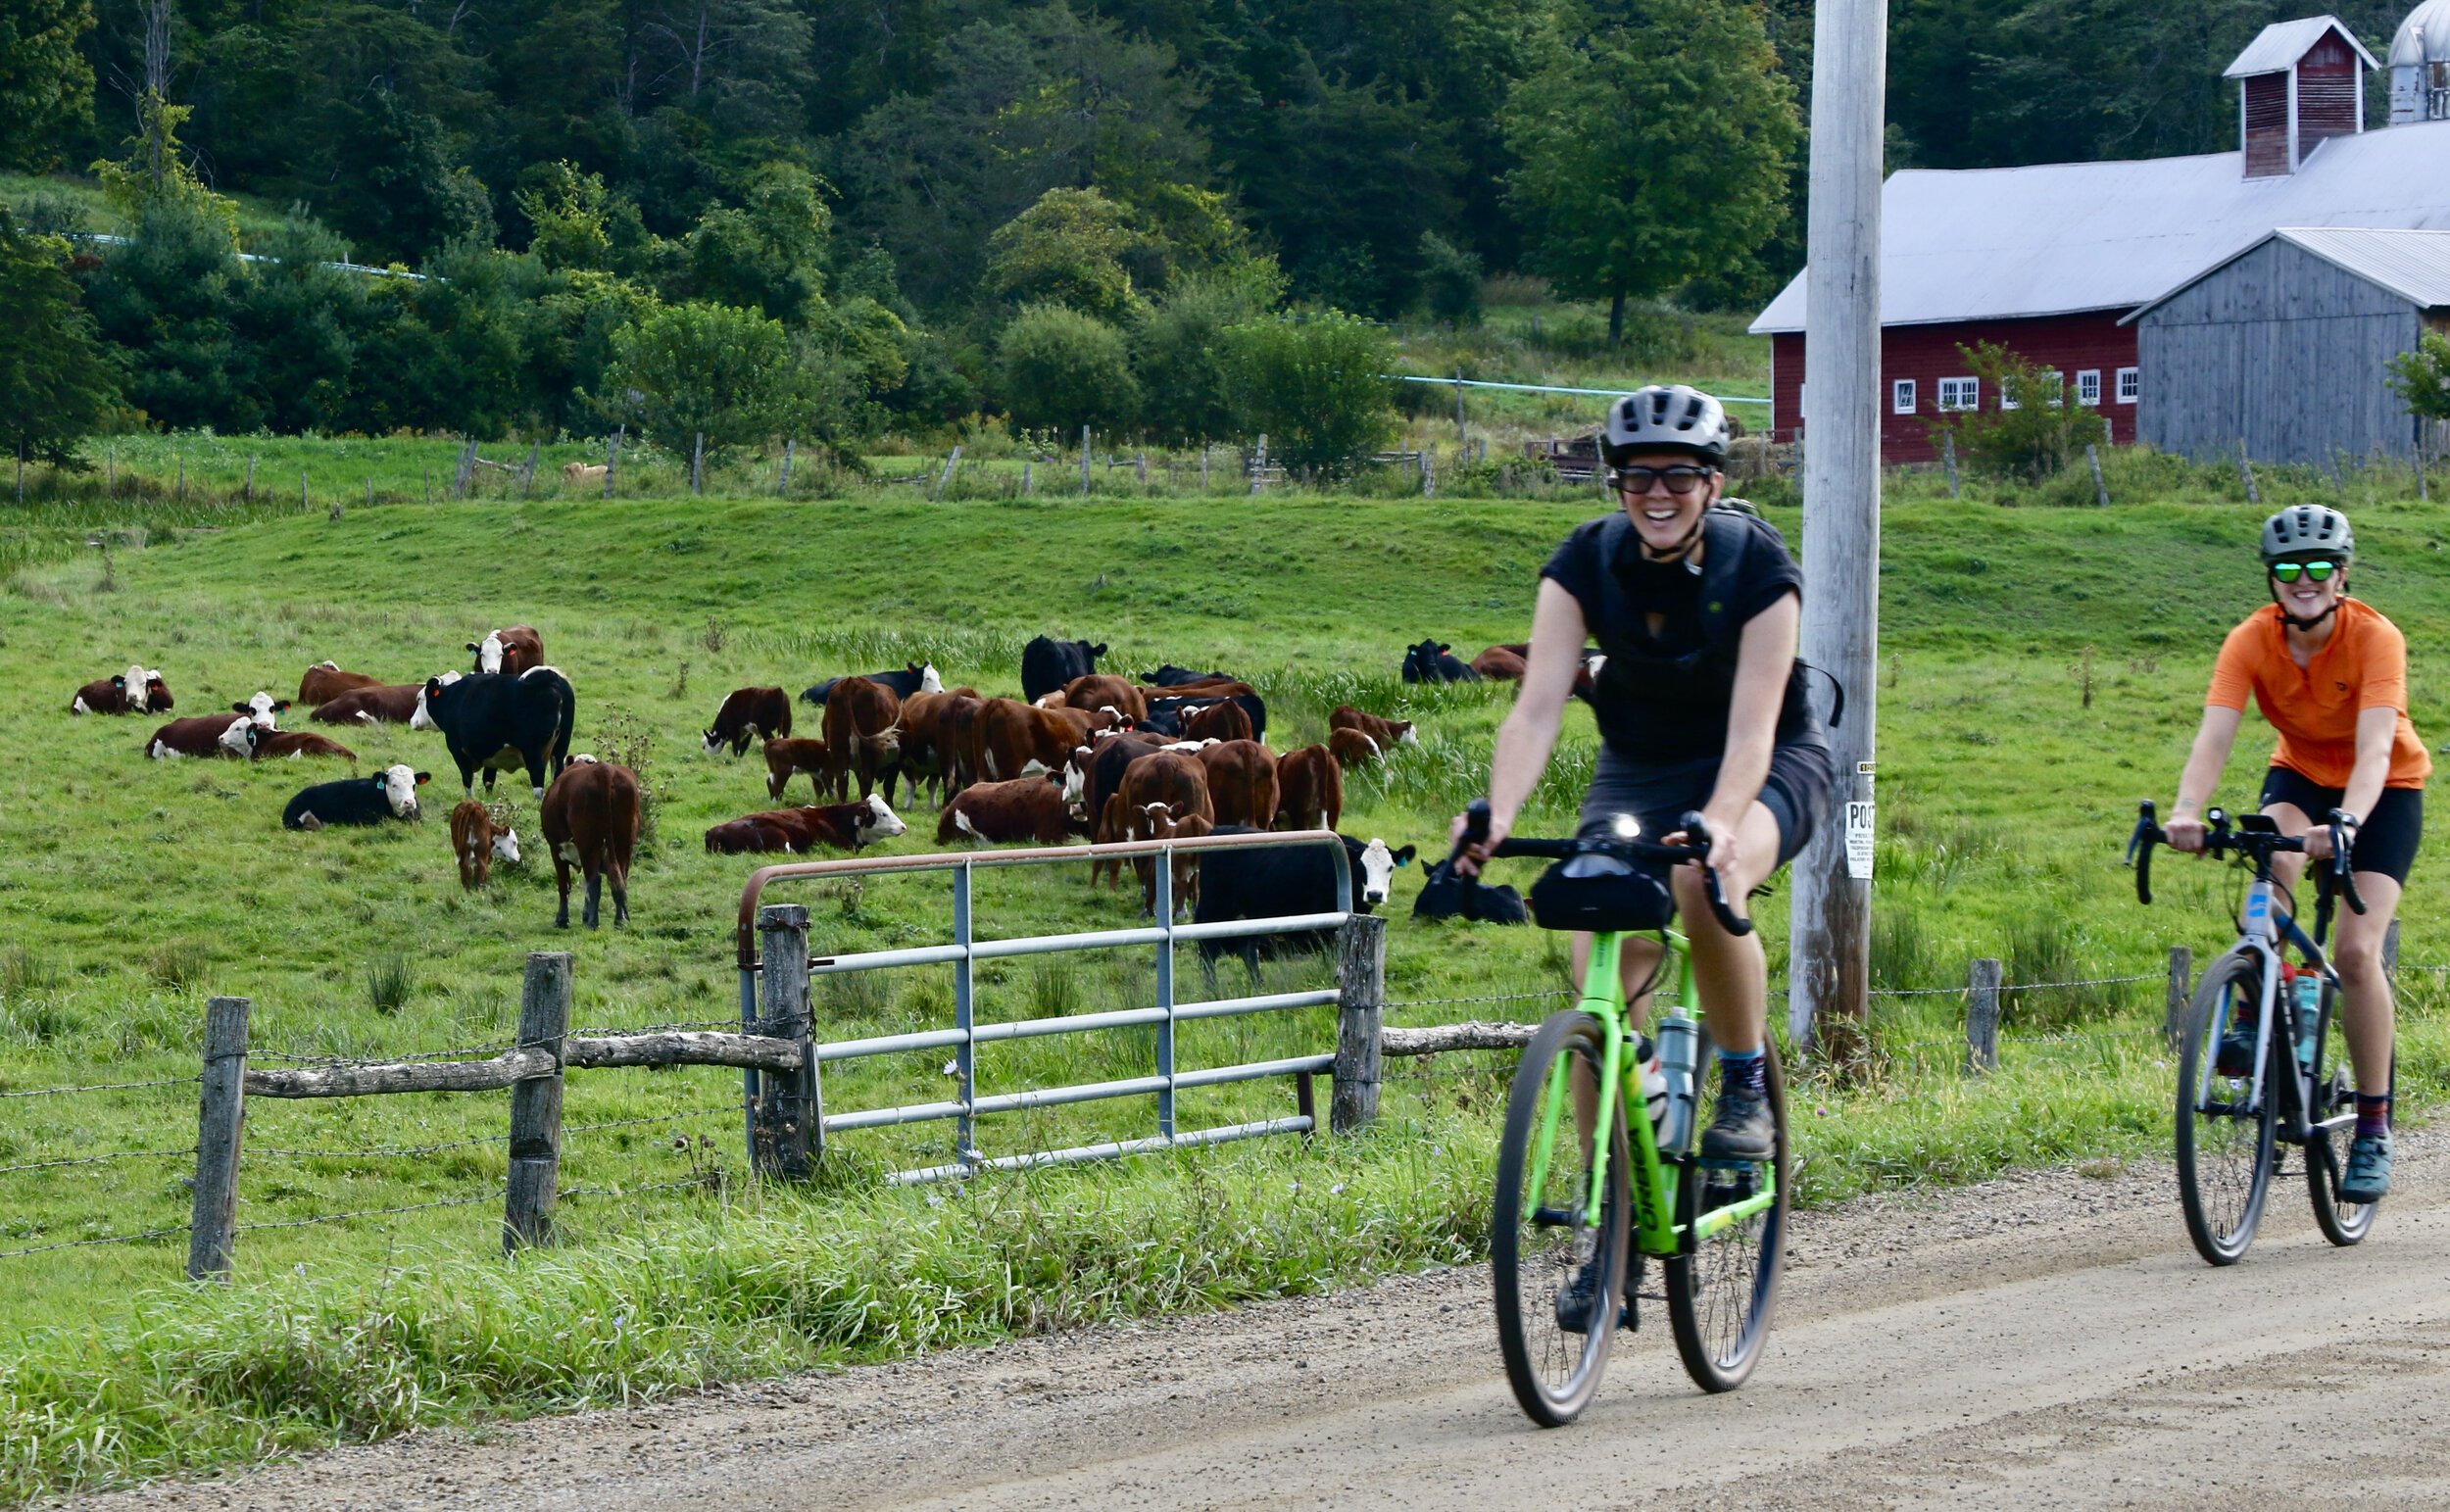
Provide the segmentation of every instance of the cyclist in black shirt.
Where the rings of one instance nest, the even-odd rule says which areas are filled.
[[[1717,400],[1679,384],[1644,388],[1611,406],[1601,451],[1623,510],[1580,526],[1543,567],[1524,686],[1498,736],[1490,778],[1490,838],[1457,864],[1470,872],[1508,832],[1546,765],[1587,642],[1602,652],[1592,699],[1604,744],[1582,812],[1582,834],[1596,837],[1629,813],[1648,840],[1682,844],[1681,815],[1698,809],[1712,833],[1711,864],[1735,906],[1808,841],[1828,804],[1834,781],[1827,738],[1804,694],[1804,670],[1795,658],[1801,576],[1777,530],[1746,511],[1720,509],[1729,427]],[[1706,907],[1698,866],[1687,864],[1669,877],[1686,927],[1708,1029],[1723,1060],[1722,1097],[1701,1152],[1720,1158],[1769,1159],[1775,1132],[1762,1094],[1767,966],[1758,934],[1730,935]],[[1625,985],[1635,1022],[1642,1018],[1659,949],[1637,937],[1624,945]],[[1577,935],[1573,969],[1580,980],[1590,938]]]

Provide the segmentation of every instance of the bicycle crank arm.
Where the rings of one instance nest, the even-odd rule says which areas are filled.
[[[1581,1220],[1581,1214],[1574,1209],[1554,1207],[1540,1207],[1535,1209],[1531,1220],[1535,1227],[1549,1228],[1571,1228]]]
[[[1778,1195],[1773,1178],[1765,1186],[1764,1190],[1739,1201],[1700,1215],[1691,1226],[1695,1243],[1707,1240],[1718,1232],[1769,1209],[1777,1201]]]

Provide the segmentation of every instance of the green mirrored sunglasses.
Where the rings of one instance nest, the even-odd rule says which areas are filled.
[[[2317,583],[2328,581],[2343,564],[2331,561],[2316,561],[2303,562],[2282,561],[2270,564],[2269,569],[2272,576],[2281,583],[2295,583],[2301,575]]]

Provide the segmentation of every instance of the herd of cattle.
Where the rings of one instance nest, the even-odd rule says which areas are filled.
[[[743,757],[758,743],[769,801],[780,801],[796,775],[807,774],[815,803],[750,813],[709,828],[703,842],[714,854],[852,851],[906,832],[893,805],[898,788],[937,807],[939,844],[1166,841],[1208,835],[1338,828],[1348,773],[1417,741],[1412,725],[1343,705],[1329,714],[1327,742],[1280,752],[1267,746],[1268,708],[1251,685],[1225,673],[1166,665],[1139,680],[1097,671],[1106,646],[1040,636],[1024,650],[1019,699],[945,685],[932,663],[827,680],[798,696],[815,710],[816,734],[794,735],[794,702],[781,687],[742,687],[726,697],[703,734],[702,751]],[[324,660],[304,671],[295,700],[317,723],[345,727],[396,724],[442,733],[466,795],[450,815],[451,843],[464,888],[483,887],[495,861],[519,862],[518,837],[473,790],[480,773],[490,798],[497,771],[526,772],[561,894],[557,927],[567,927],[574,871],[587,885],[582,922],[594,929],[608,881],[617,924],[627,920],[627,879],[644,805],[636,772],[570,750],[577,699],[568,678],[545,661],[541,634],[520,624],[467,643],[474,666],[397,686]],[[1332,911],[1335,868],[1328,851],[1316,846],[1173,853],[1171,895],[1200,922]],[[170,719],[141,748],[150,757],[357,758],[328,735],[277,728],[293,702],[262,691],[222,712]],[[296,831],[417,818],[427,773],[397,763],[372,776],[308,785],[285,804],[281,823]],[[173,700],[158,669],[134,666],[77,690],[70,713],[169,713]],[[1520,680],[1524,647],[1492,647],[1466,664],[1431,640],[1406,651],[1405,681]],[[1380,906],[1414,848],[1345,838],[1356,908]],[[1453,886],[1435,868],[1415,913],[1453,913]],[[1155,908],[1155,863],[1132,856],[1145,912]],[[1489,901],[1493,917],[1520,921],[1520,902],[1505,889]],[[1091,872],[1121,886],[1121,858],[1104,858]]]

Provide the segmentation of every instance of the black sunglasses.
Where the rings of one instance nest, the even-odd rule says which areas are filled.
[[[1679,464],[1664,468],[1636,466],[1617,469],[1614,475],[1620,492],[1635,495],[1645,495],[1652,490],[1654,483],[1663,482],[1670,495],[1687,495],[1711,474],[1711,469],[1686,464]]]

